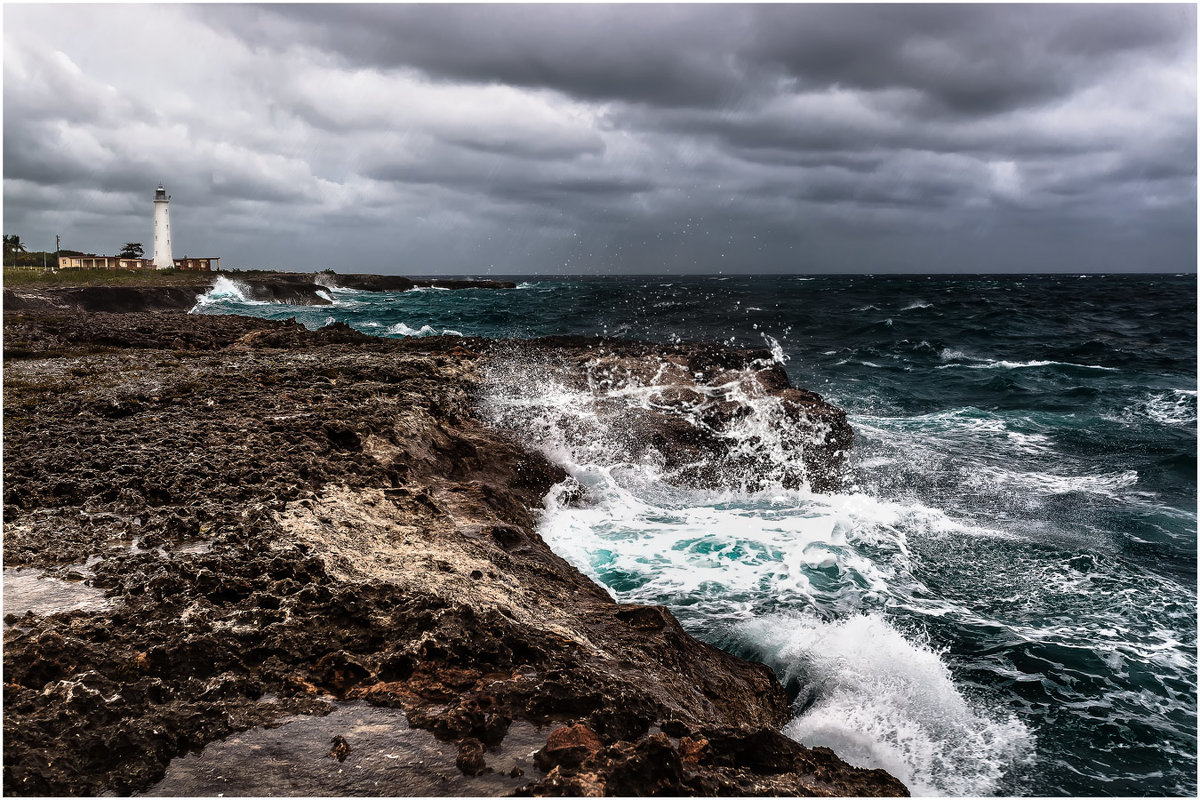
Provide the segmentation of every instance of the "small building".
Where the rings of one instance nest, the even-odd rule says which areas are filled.
[[[194,258],[184,257],[173,259],[174,268],[178,270],[199,271],[220,271],[220,257],[196,257]]]
[[[90,254],[76,255],[59,255],[58,270],[89,269],[106,269],[131,271],[157,269],[153,259],[120,257]],[[196,271],[220,271],[220,257],[187,258],[173,258],[173,268],[177,270]]]
[[[154,262],[149,259],[86,254],[84,255],[60,255],[58,259],[58,269],[104,269],[133,270],[154,269]]]

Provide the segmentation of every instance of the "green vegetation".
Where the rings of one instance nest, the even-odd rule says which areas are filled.
[[[4,250],[6,257],[11,253],[22,253],[26,252],[26,248],[21,242],[19,235],[6,235],[3,236]]]
[[[142,258],[144,254],[144,249],[142,244],[138,242],[126,242],[117,257],[126,258]]]
[[[44,266],[48,269],[57,265],[57,258],[55,252],[41,251],[12,253],[6,252],[3,263],[5,270],[15,267],[28,270],[29,269],[41,270]]]
[[[57,260],[54,253],[39,251],[29,252],[19,235],[4,234],[3,239],[3,264],[6,269],[11,266],[28,267],[56,266]]]
[[[12,268],[6,264],[3,271],[3,283],[5,288],[26,288],[100,286],[140,286],[193,285],[206,282],[213,273],[203,273],[192,271],[166,270],[138,270],[134,271],[101,269],[91,270],[64,270],[55,272]]]
[[[3,272],[3,284],[5,288],[36,288],[102,286],[152,286],[193,285],[210,283],[219,275],[225,275],[231,278],[282,274],[277,270],[223,270],[216,272],[169,270],[142,270],[76,269],[53,272],[39,269],[13,268],[6,262]],[[51,253],[49,263],[54,259]]]

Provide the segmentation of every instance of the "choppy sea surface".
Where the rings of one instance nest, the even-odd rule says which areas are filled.
[[[856,438],[848,487],[836,495],[770,488],[749,493],[677,489],[662,480],[654,464],[625,464],[606,446],[602,428],[584,442],[565,434],[589,414],[589,399],[536,375],[496,383],[482,410],[497,423],[521,430],[590,490],[595,504],[575,509],[549,496],[541,532],[550,545],[624,601],[667,604],[694,636],[773,666],[794,699],[794,715],[784,732],[809,745],[828,745],[853,764],[886,768],[920,795],[1195,795],[1197,790],[1196,276],[1071,276],[518,278],[518,289],[372,293],[328,288],[333,306],[303,307],[247,302],[236,284],[222,277],[194,311],[298,319],[311,328],[338,321],[379,336],[602,334],[659,341],[714,341],[773,349],[795,385],[816,391],[847,410]],[[765,413],[755,439],[756,448],[790,435]],[[794,448],[779,448],[779,458],[796,458]]]

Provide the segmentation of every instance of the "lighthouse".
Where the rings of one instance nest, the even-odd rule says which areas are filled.
[[[169,215],[169,204],[170,198],[166,193],[165,188],[160,184],[157,188],[154,203],[155,210],[154,217],[154,239],[153,262],[156,269],[170,269],[175,266],[172,254]]]

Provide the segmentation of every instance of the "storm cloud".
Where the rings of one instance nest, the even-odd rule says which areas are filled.
[[[150,238],[152,188],[163,181],[171,193],[176,254],[221,255],[230,266],[418,273],[1194,271],[1196,263],[1196,22],[1194,6],[705,5],[276,5],[12,6],[5,9],[4,170],[5,231],[41,250],[61,232],[64,247],[108,253],[126,241]]]

